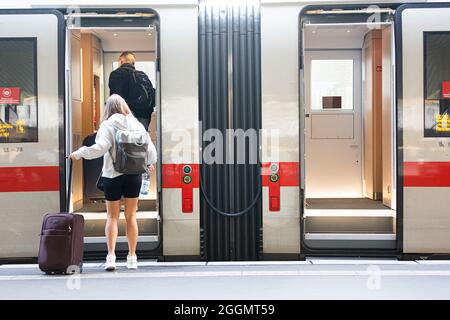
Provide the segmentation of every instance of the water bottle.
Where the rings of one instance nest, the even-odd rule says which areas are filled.
[[[143,180],[141,190],[140,194],[141,193],[143,195],[148,195],[149,191],[150,181],[150,177],[148,173],[144,173],[146,174],[143,174]]]

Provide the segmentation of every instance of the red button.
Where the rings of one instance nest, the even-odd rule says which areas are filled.
[[[280,201],[279,197],[273,196],[271,198],[270,196],[270,201],[269,208],[270,206],[270,211],[280,211]]]
[[[186,213],[193,212],[193,203],[191,198],[183,198],[182,208],[182,212]]]

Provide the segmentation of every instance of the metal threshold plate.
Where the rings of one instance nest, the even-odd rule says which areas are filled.
[[[305,240],[347,240],[345,241],[352,240],[361,240],[368,241],[366,240],[381,241],[396,241],[396,234],[363,234],[359,233],[359,234],[353,233],[355,234],[347,233],[305,233]]]
[[[83,215],[85,220],[106,220],[107,216],[107,212],[80,212],[82,213],[77,213]],[[136,214],[137,219],[155,219],[159,220],[159,213],[156,211],[138,211]],[[123,211],[121,212],[120,213],[120,219],[125,219],[125,216]]]
[[[387,209],[306,209],[304,216],[307,217],[395,217],[397,213],[393,210]]]
[[[85,237],[84,239],[84,243],[106,243],[106,237],[102,236],[98,236],[100,237]],[[138,242],[158,242],[159,240],[159,236],[155,235],[150,235],[146,236],[139,236],[138,238]],[[117,239],[117,243],[127,243],[127,240],[126,236],[119,236]]]

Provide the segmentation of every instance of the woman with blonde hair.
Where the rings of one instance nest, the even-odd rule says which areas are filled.
[[[127,258],[127,265],[128,269],[138,269],[136,251],[138,235],[138,227],[136,217],[137,206],[142,180],[142,174],[123,174],[114,170],[114,166],[110,151],[115,142],[115,135],[118,130],[140,130],[148,133],[143,126],[133,115],[124,99],[116,94],[112,94],[106,102],[102,122],[96,136],[95,144],[89,147],[84,146],[71,154],[71,159],[78,160],[82,158],[89,159],[104,157],[102,173],[103,189],[105,194],[107,213],[107,220],[105,228],[105,232],[107,239],[108,254],[106,258],[105,270],[112,271],[116,269],[115,260],[116,260],[115,251],[116,242],[118,234],[118,222],[120,214],[120,201],[123,195],[125,203],[126,233],[128,241],[129,251]],[[156,163],[156,151],[155,147],[149,138],[147,161],[150,170],[153,170],[153,164]]]

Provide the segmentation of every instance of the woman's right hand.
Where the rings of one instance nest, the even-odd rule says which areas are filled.
[[[74,153],[71,153],[69,157],[72,161],[74,161],[78,159],[76,158]]]

